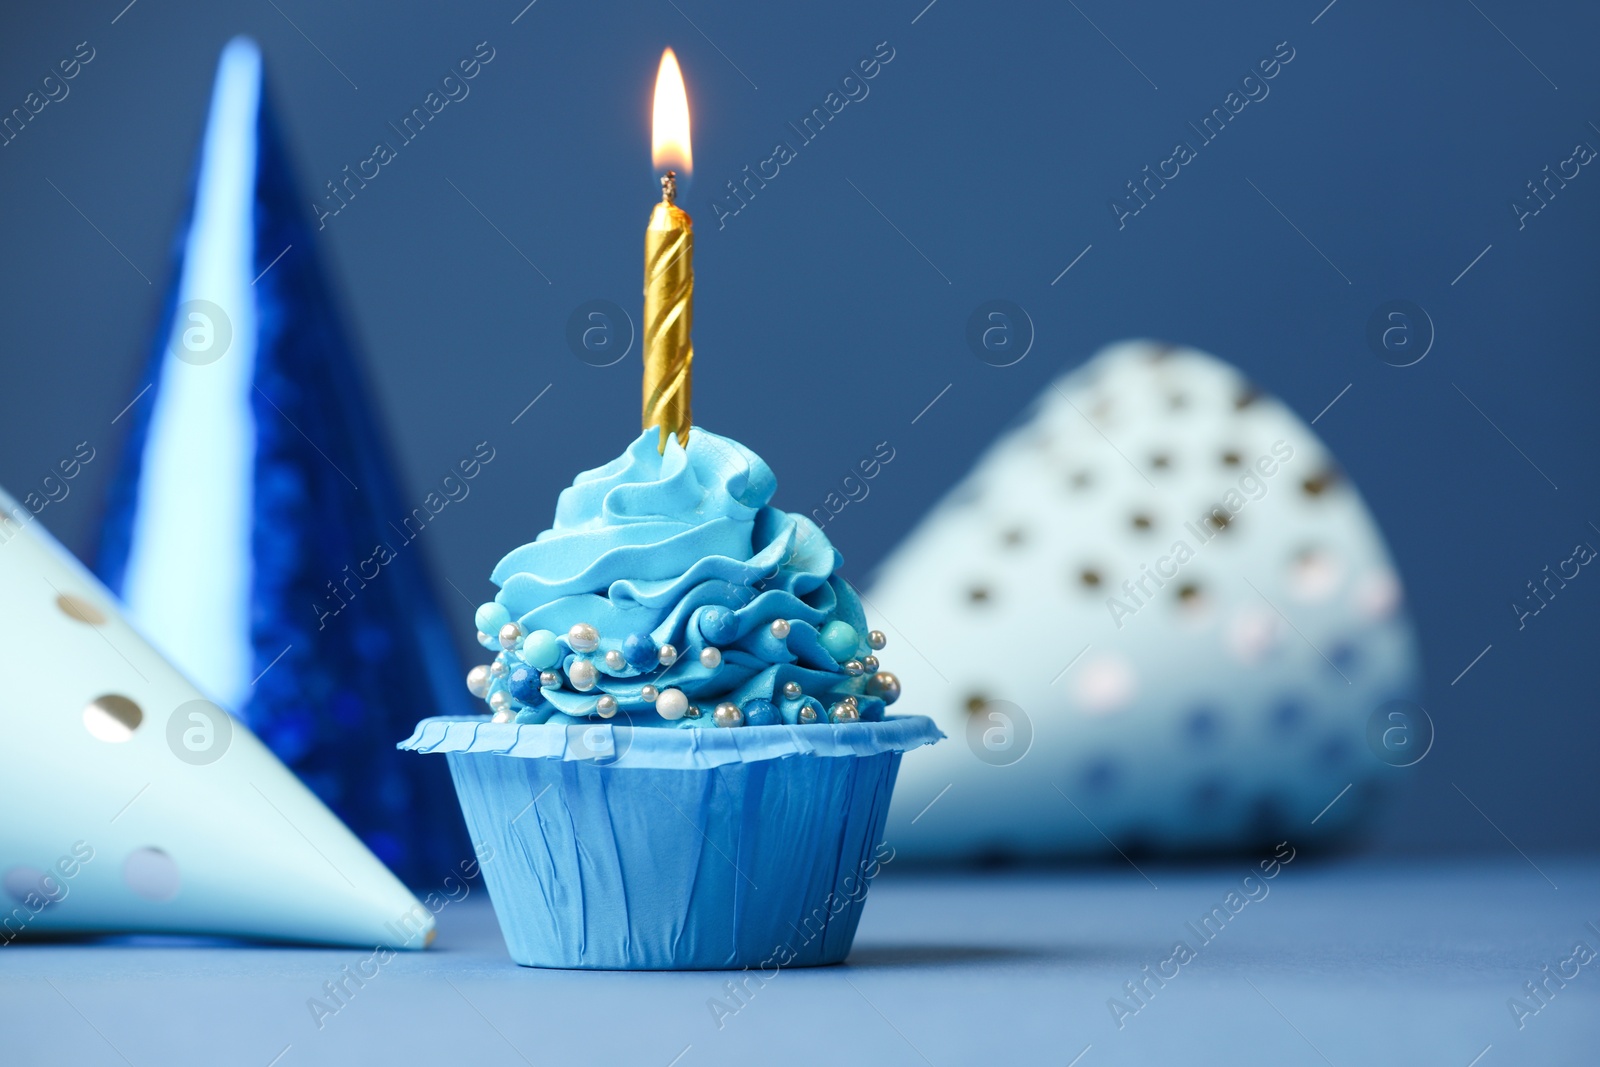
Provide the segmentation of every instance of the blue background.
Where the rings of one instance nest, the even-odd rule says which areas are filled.
[[[1385,849],[1595,849],[1595,640],[1600,583],[1587,569],[1521,631],[1510,604],[1581,540],[1600,546],[1594,443],[1597,177],[1588,166],[1521,230],[1509,202],[1581,140],[1600,147],[1600,71],[1591,58],[1600,12],[1575,5],[1235,3],[1220,12],[1176,4],[978,5],[962,0],[766,7],[688,0],[628,4],[429,4],[112,2],[8,14],[0,43],[0,111],[9,111],[84,39],[97,56],[0,156],[6,280],[0,291],[0,482],[20,499],[87,439],[99,455],[41,517],[71,547],[87,555],[139,368],[158,317],[219,48],[238,31],[258,37],[307,196],[354,164],[483,40],[496,58],[320,235],[395,443],[410,507],[486,439],[498,457],[425,534],[443,602],[473,663],[470,617],[496,558],[549,524],[556,494],[578,470],[606,461],[637,431],[639,352],[606,369],[578,360],[565,342],[568,315],[587,300],[607,299],[638,315],[643,226],[656,193],[648,157],[649,92],[662,46],[679,51],[694,111],[697,172],[682,201],[697,218],[696,420],[755,448],[782,476],[778,504],[808,511],[881,439],[898,455],[869,498],[828,526],[857,582],[1047,382],[1113,340],[1142,335],[1195,345],[1232,361],[1310,420],[1350,385],[1317,425],[1377,514],[1399,563],[1420,629],[1437,744],[1376,836]],[[1106,205],[1285,40],[1295,52],[1269,88],[1122,230]],[[754,164],[883,40],[895,56],[815,142],[719,231],[712,198]],[[982,364],[963,341],[967,315],[991,297],[1022,304],[1038,330],[1032,354],[1009,369]],[[1368,316],[1396,297],[1425,307],[1438,334],[1428,358],[1406,369],[1385,365],[1365,342]]]

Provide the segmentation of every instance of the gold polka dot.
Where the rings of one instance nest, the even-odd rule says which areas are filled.
[[[979,714],[990,702],[988,697],[983,695],[975,694],[968,697],[965,703],[965,708],[968,714]]]
[[[1099,586],[1101,582],[1101,576],[1098,571],[1092,569],[1084,569],[1079,576],[1080,581],[1084,586],[1093,588]]]
[[[984,586],[975,586],[969,589],[968,595],[970,600],[975,603],[986,603],[992,598],[989,589]]]
[[[1147,531],[1151,529],[1153,524],[1151,518],[1147,515],[1141,513],[1133,516],[1131,520],[1132,525],[1137,529],[1141,531]]]
[[[140,706],[129,698],[116,694],[106,694],[96,698],[83,708],[82,717],[85,727],[91,735],[100,740],[111,743],[127,742],[144,719]]]
[[[1241,461],[1240,455],[1235,451],[1230,450],[1221,454],[1221,462],[1225,465],[1231,467],[1236,467],[1240,465]]]
[[[1330,488],[1338,479],[1337,471],[1325,470],[1306,479],[1302,484],[1303,492],[1309,496],[1319,496]]]
[[[59,594],[55,602],[58,609],[71,618],[81,623],[94,626],[105,625],[107,617],[93,604],[84,598],[68,594]]]

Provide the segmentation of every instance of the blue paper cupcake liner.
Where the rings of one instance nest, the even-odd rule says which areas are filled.
[[[849,953],[867,890],[882,858],[877,853],[902,752],[943,738],[929,718],[909,715],[872,723],[750,727],[711,731],[599,725],[561,726],[487,722],[481,719],[435,718],[422,721],[400,749],[446,753],[472,840],[494,850],[482,869],[512,959],[525,966],[597,969],[724,969],[811,966],[840,962]]]

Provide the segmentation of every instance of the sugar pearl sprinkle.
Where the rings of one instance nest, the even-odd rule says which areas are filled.
[[[479,643],[498,653],[492,662],[471,668],[465,680],[470,694],[487,702],[494,722],[517,722],[519,710],[530,722],[547,715],[545,700],[528,688],[529,668],[536,668],[539,689],[591,692],[606,681],[659,671],[657,678],[678,664],[684,652],[671,643],[656,644],[652,634],[644,632],[611,637],[619,646],[600,651],[601,635],[595,626],[584,621],[571,625],[563,636],[541,629],[526,631],[504,606],[491,602],[477,611]],[[781,722],[783,713],[772,702],[782,700],[799,723],[855,723],[863,714],[857,694],[838,694],[839,684],[825,682],[808,697],[801,682],[790,678],[771,697],[745,701],[753,720],[739,704],[723,699],[704,712],[681,688],[643,684],[636,697],[667,721],[708,717],[719,729]],[[843,620],[833,619],[811,626],[837,664],[834,670],[886,706],[900,697],[899,680],[881,668],[876,654],[860,655],[862,635]],[[731,612],[719,607],[706,615],[704,635],[730,641],[737,633]],[[723,649],[707,644],[692,654],[699,670],[716,672],[726,664]],[[603,719],[613,719],[623,708],[616,694],[600,692],[589,712]],[[766,634],[785,648],[797,622],[781,618],[769,622]],[[884,632],[872,629],[864,634],[864,644],[874,652],[886,647]],[[708,676],[693,672],[686,678],[702,686]],[[749,651],[774,648],[769,644],[752,646],[740,665],[747,665]],[[515,666],[521,680],[510,678]]]
[[[573,625],[569,630],[567,636],[568,643],[574,652],[582,653],[593,652],[599,645],[599,636],[597,630],[592,624],[579,622]]]
[[[598,672],[591,660],[575,659],[567,668],[568,677],[574,688],[581,692],[585,692],[594,688],[598,680]]]

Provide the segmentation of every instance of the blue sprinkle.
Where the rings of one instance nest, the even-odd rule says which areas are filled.
[[[826,651],[836,660],[842,663],[854,657],[858,646],[858,635],[851,625],[841,620],[835,620],[825,625],[820,634],[820,641]]]
[[[772,701],[762,698],[755,698],[746,702],[741,709],[745,718],[746,725],[755,726],[775,725],[782,723],[782,717],[777,707]]]
[[[497,635],[501,628],[512,621],[508,610],[501,604],[491,601],[480,606],[475,612],[475,623],[479,631],[492,636]]]
[[[514,699],[522,703],[532,703],[539,699],[539,670],[524,666],[515,668],[507,674],[507,690]]]
[[[725,607],[713,604],[701,610],[699,621],[699,628],[705,639],[715,645],[719,645],[731,642],[736,638],[738,626],[737,621],[732,611]]]
[[[635,633],[627,636],[622,643],[621,651],[627,663],[637,670],[646,670],[658,664],[658,647],[649,633]]]
[[[533,668],[541,670],[555,667],[562,657],[562,650],[554,633],[544,628],[532,632],[524,639],[520,657]]]

